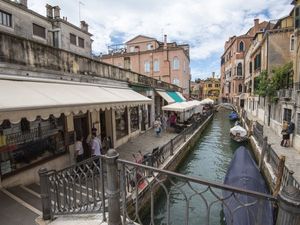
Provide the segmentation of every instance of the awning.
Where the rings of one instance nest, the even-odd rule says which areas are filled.
[[[176,101],[170,97],[166,92],[162,91],[160,91],[156,90],[159,95],[168,102],[168,104],[174,103]]]
[[[179,94],[178,96],[178,92],[176,92],[172,91],[174,92],[170,91],[166,93],[176,102],[182,102],[186,101],[183,97],[181,94],[182,97],[181,98]]]
[[[88,84],[71,82],[67,84],[65,83],[56,83],[28,81],[4,80],[0,80],[0,125],[4,119],[8,119],[13,123],[18,123],[21,119],[25,117],[30,121],[34,121],[38,115],[47,120],[51,114],[58,118],[63,112],[65,115],[74,114],[81,112],[85,113],[87,110],[91,111],[103,109],[118,108],[128,106],[133,106],[150,103],[152,100],[128,88],[116,87],[104,87]]]
[[[182,101],[186,101],[186,99],[180,92],[176,92],[178,96],[182,99],[184,100]]]
[[[182,112],[188,111],[196,107],[196,105],[190,102],[178,102],[165,106],[163,106],[162,109],[163,111],[167,111]]]
[[[205,99],[199,102],[201,102],[201,104],[213,104],[214,102],[212,99],[208,98]]]

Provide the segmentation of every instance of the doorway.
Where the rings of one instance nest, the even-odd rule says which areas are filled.
[[[84,150],[84,157],[87,158],[91,156],[91,154],[89,146],[87,142],[87,140],[89,133],[88,119],[88,115],[87,114],[83,114],[85,115],[75,116],[73,120],[74,120],[74,129],[76,136],[81,136],[82,138],[82,142]]]
[[[100,111],[100,130],[101,140],[104,140],[105,137],[107,137],[106,126],[106,118],[105,111],[101,110]]]

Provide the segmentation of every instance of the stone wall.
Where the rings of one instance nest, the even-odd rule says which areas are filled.
[[[18,37],[8,33],[0,32],[0,63],[4,63],[16,67],[20,65],[25,66],[28,70],[33,69],[35,70],[44,69],[66,73],[75,74],[87,75],[105,78],[139,84],[156,88],[162,88],[168,90],[182,91],[178,86],[177,86],[154,79],[143,75],[98,61],[63,50],[29,40],[24,38]]]

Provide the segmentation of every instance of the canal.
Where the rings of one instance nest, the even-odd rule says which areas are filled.
[[[235,149],[241,145],[231,140],[229,136],[229,130],[234,124],[228,120],[229,111],[225,109],[221,109],[218,113],[216,113],[212,121],[208,126],[199,139],[194,148],[181,164],[177,170],[178,173],[201,178],[211,181],[215,181],[223,183],[224,178]],[[169,187],[170,194],[169,198],[170,210],[170,220],[172,225],[181,225],[185,224],[185,218],[184,218],[186,206],[185,196],[181,193],[188,193],[188,195],[193,195],[194,191],[186,185],[182,185],[182,187],[178,181],[177,185]],[[189,206],[189,225],[199,225],[203,223],[207,214],[207,209],[203,200],[197,194],[193,196]],[[167,196],[161,193],[155,202],[154,210],[155,208],[155,224],[166,224],[167,210]],[[223,218],[221,205],[218,203],[211,208],[209,224],[217,225],[219,224],[223,224]],[[214,197],[209,193],[204,197],[211,201],[215,201]],[[206,187],[194,187],[198,192],[205,190]],[[147,218],[144,223],[149,225],[149,218]]]

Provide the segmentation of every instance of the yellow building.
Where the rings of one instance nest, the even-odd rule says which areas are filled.
[[[215,78],[215,74],[213,71],[211,78],[206,78],[208,79],[204,80],[203,97],[203,99],[208,98],[209,98],[215,101],[216,102],[218,102],[218,100],[220,93],[220,80],[219,78]]]

